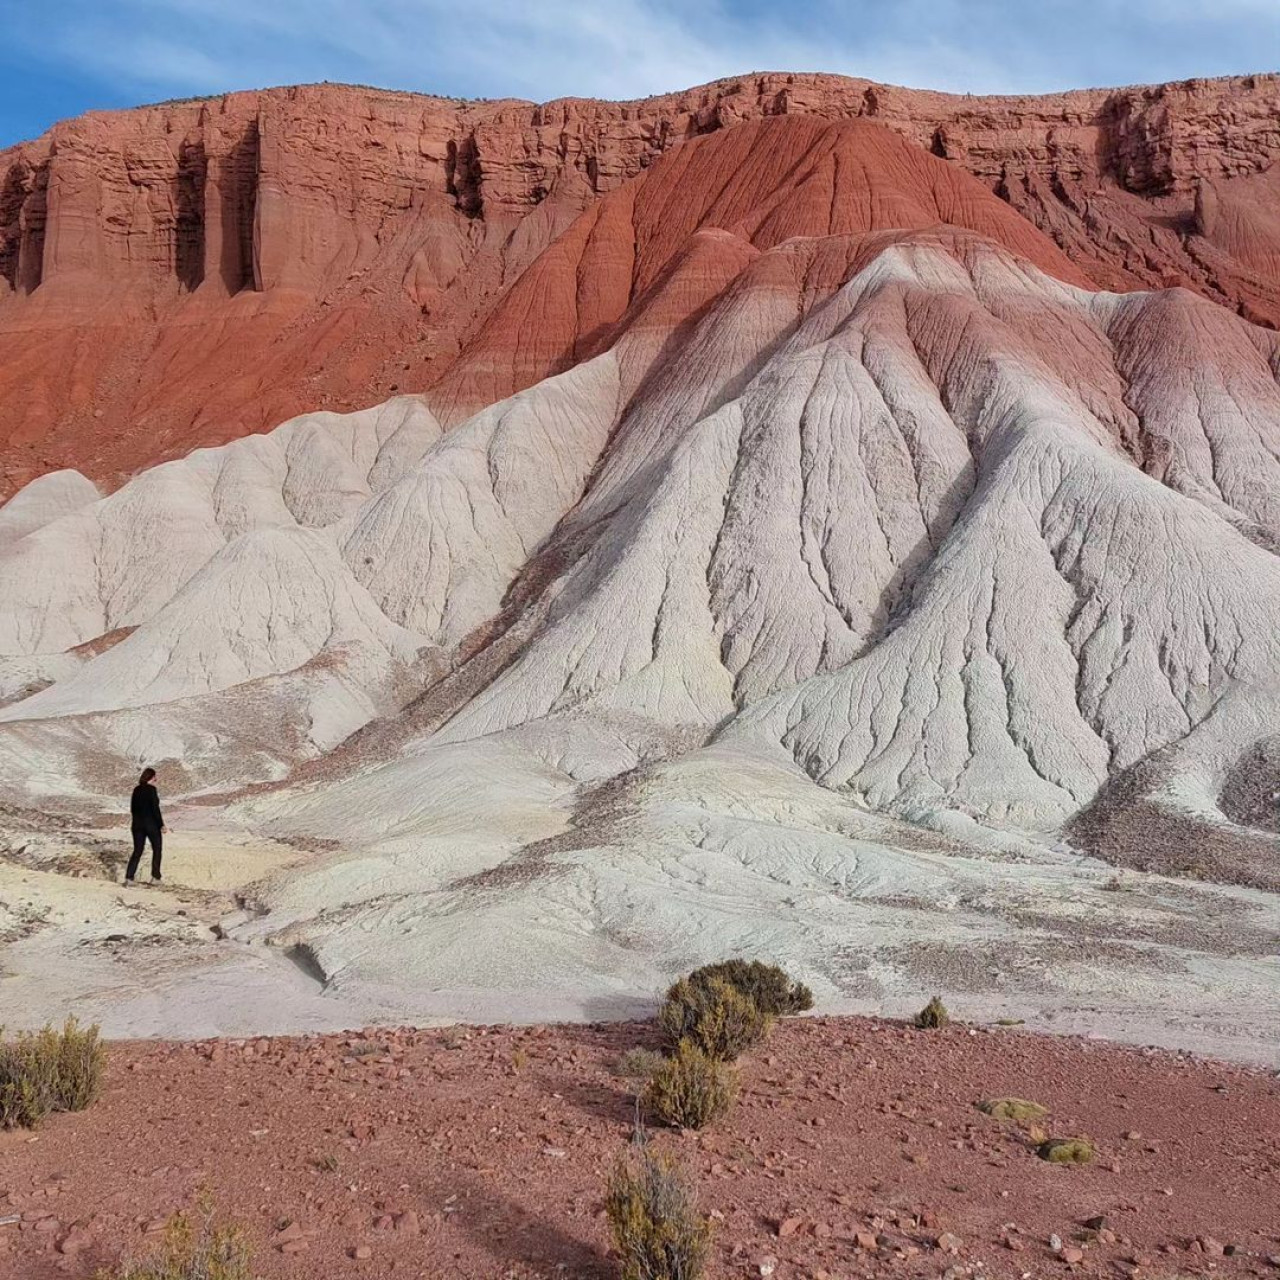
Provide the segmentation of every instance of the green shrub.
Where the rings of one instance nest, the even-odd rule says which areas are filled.
[[[47,1026],[38,1033],[21,1033],[15,1040],[0,1040],[0,1129],[33,1128],[50,1113],[85,1110],[100,1094],[105,1066],[105,1054],[96,1025],[82,1030],[74,1018],[68,1019],[60,1033]]]
[[[792,980],[781,967],[760,962],[735,959],[699,968],[689,975],[688,981],[696,986],[706,984],[714,980],[726,982],[755,1003],[762,1013],[778,1017],[804,1012],[812,1008],[814,1002],[811,990],[803,984]]]
[[[608,1178],[605,1205],[616,1249],[622,1260],[622,1280],[696,1280],[701,1276],[710,1234],[708,1223],[697,1213],[693,1195],[673,1162],[642,1149],[638,1154],[621,1157]]]
[[[658,1016],[659,1024],[671,1046],[689,1039],[706,1053],[723,1061],[731,1061],[748,1049],[763,1041],[772,1025],[772,1018],[760,1010],[751,999],[723,980],[714,978],[696,984],[689,979],[682,979],[672,986]]]
[[[643,1048],[634,1048],[627,1051],[620,1056],[613,1069],[614,1074],[624,1079],[633,1080],[647,1080],[665,1060],[664,1055],[654,1050]]]
[[[37,1085],[32,1079],[13,1075],[8,1063],[4,1061],[4,1054],[0,1051],[0,1129],[34,1128],[50,1113],[49,1100],[46,1091]]]
[[[1024,1123],[1040,1119],[1048,1114],[1048,1109],[1038,1103],[1013,1097],[987,1099],[977,1104],[979,1110],[996,1119],[1007,1120],[1017,1123]]]
[[[950,1022],[949,1012],[939,996],[934,995],[928,1003],[916,1016],[914,1020],[916,1026],[925,1029],[936,1029],[944,1027]]]
[[[248,1248],[237,1227],[216,1224],[208,1204],[201,1206],[198,1224],[188,1214],[177,1214],[167,1225],[162,1246],[155,1257],[140,1261],[128,1261],[113,1269],[99,1269],[94,1280],[253,1280]]]
[[[1093,1144],[1086,1138],[1050,1138],[1039,1145],[1037,1152],[1041,1159],[1051,1163],[1064,1164],[1083,1164],[1091,1162],[1095,1155]]]
[[[727,1112],[737,1092],[738,1083],[735,1069],[706,1053],[690,1040],[682,1040],[670,1058],[664,1059],[652,1074],[641,1095],[641,1105],[646,1111],[670,1126],[693,1129],[702,1128]]]

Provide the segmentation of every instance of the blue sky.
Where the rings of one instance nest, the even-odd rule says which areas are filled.
[[[1033,92],[1277,69],[1280,64],[1280,0],[790,0],[308,0],[0,0],[0,145],[35,135],[59,118],[89,110],[221,91],[327,79],[471,97],[644,96],[750,70],[822,70],[960,92]]]

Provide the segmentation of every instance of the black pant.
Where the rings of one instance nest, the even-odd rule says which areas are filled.
[[[150,841],[152,853],[151,862],[151,874],[153,878],[161,878],[162,845],[163,841],[161,829],[157,827],[146,827],[134,826],[132,830],[133,840],[133,853],[126,870],[126,880],[133,880],[141,859],[145,842]]]

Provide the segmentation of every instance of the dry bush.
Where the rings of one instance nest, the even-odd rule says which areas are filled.
[[[706,1053],[723,1061],[731,1061],[748,1049],[764,1041],[774,1020],[758,1008],[752,1000],[725,981],[714,978],[698,983],[683,978],[672,986],[658,1015],[658,1022],[669,1043],[674,1046],[689,1039]]]
[[[698,968],[689,975],[688,981],[695,985],[703,985],[715,980],[726,982],[754,1002],[761,1012],[771,1016],[780,1017],[807,1011],[813,1007],[813,994],[807,986],[794,980],[779,966],[766,964],[760,961],[734,959]]]
[[[924,1029],[936,1029],[944,1027],[951,1021],[949,1013],[939,996],[934,995],[928,1003],[915,1017],[914,1022],[917,1027]]]
[[[699,1129],[726,1114],[737,1092],[738,1083],[735,1069],[705,1052],[690,1040],[682,1040],[670,1058],[663,1059],[651,1076],[641,1095],[641,1105],[647,1113],[674,1127]]]
[[[633,1048],[623,1053],[616,1062],[612,1072],[617,1076],[629,1080],[647,1080],[665,1061],[664,1055],[654,1050],[646,1048]]]
[[[608,1179],[605,1207],[612,1231],[613,1241],[622,1263],[622,1280],[696,1280],[701,1276],[710,1234],[707,1222],[698,1214],[692,1193],[673,1161],[643,1149],[619,1159]]]
[[[167,1225],[163,1243],[157,1255],[146,1260],[125,1262],[115,1269],[100,1269],[94,1280],[253,1280],[248,1249],[238,1227],[216,1224],[210,1207],[206,1204],[200,1207],[198,1222],[186,1214],[177,1214]]]
[[[20,1033],[15,1040],[0,1041],[0,1129],[33,1128],[50,1113],[85,1110],[100,1094],[105,1066],[105,1054],[96,1025],[82,1030],[74,1018],[68,1019],[60,1033],[48,1026],[36,1033]]]
[[[1050,1163],[1061,1164],[1083,1164],[1092,1162],[1095,1155],[1093,1144],[1086,1138],[1050,1138],[1039,1145],[1037,1152],[1040,1158]]]

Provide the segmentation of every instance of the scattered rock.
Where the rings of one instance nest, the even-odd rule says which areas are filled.
[[[93,1234],[84,1228],[74,1228],[59,1242],[58,1251],[65,1255],[74,1255],[92,1247],[94,1240]]]
[[[1040,1119],[1048,1115],[1048,1109],[1035,1102],[1014,1097],[1003,1097],[984,1100],[977,1104],[979,1110],[994,1118],[1022,1123]]]

